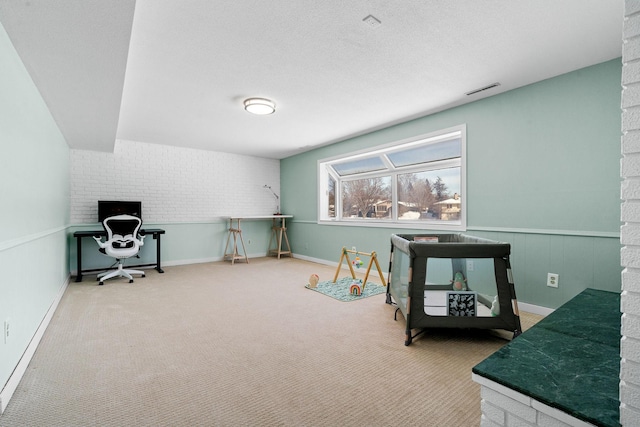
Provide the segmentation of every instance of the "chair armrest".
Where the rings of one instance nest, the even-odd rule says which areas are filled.
[[[105,248],[107,246],[106,243],[102,242],[102,237],[92,236],[95,241],[96,241],[100,248]]]

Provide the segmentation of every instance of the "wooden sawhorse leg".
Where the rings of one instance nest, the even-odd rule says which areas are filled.
[[[273,221],[272,232],[269,244],[269,254],[276,256],[279,260],[282,255],[287,255],[292,257],[292,253],[286,232],[286,226],[284,217],[280,218],[274,218]],[[276,249],[271,249],[271,244],[275,240]],[[286,250],[283,250],[283,238],[286,245]],[[280,223],[276,222],[280,219]]]
[[[224,259],[226,260],[229,259],[233,265],[236,259],[244,259],[246,263],[249,263],[248,257],[242,236],[242,233],[240,225],[240,218],[237,219],[237,227],[233,227],[233,218],[231,218],[230,221],[229,233],[225,249]],[[240,242],[244,255],[240,255],[238,251],[238,239]],[[233,245],[232,250],[230,253],[229,250],[230,241],[233,235]]]

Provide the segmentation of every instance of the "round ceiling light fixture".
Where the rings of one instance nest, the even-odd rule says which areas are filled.
[[[244,106],[245,110],[253,114],[262,115],[268,115],[274,113],[276,104],[272,101],[268,99],[264,98],[249,98],[244,101]]]

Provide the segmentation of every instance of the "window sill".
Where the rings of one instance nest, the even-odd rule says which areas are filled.
[[[442,222],[399,221],[381,220],[318,220],[319,225],[345,226],[360,227],[386,228],[395,229],[404,229],[425,230],[437,232],[438,231],[466,231],[466,226],[460,222],[450,222],[446,223]]]

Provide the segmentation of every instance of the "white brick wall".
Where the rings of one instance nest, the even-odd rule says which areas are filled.
[[[123,140],[117,140],[113,153],[78,150],[71,150],[71,224],[97,223],[97,200],[121,200],[142,201],[143,219],[149,223],[199,222],[230,215],[253,215],[274,214],[276,207],[275,196],[263,185],[270,185],[279,195],[280,181],[279,160],[218,152],[181,148]]]
[[[621,174],[623,181],[621,187],[622,206],[621,211],[621,220],[625,223],[621,228],[621,242],[624,246],[621,253],[622,265],[624,269],[622,276],[622,291],[621,303],[622,319],[621,364],[620,377],[621,425],[626,426],[640,426],[640,203],[640,0],[625,0],[625,17],[623,25],[622,116],[622,147]]]
[[[592,424],[584,422],[565,413],[535,400],[527,396],[473,373],[472,379],[481,385],[481,405],[482,415],[480,423],[481,427],[593,427]]]

